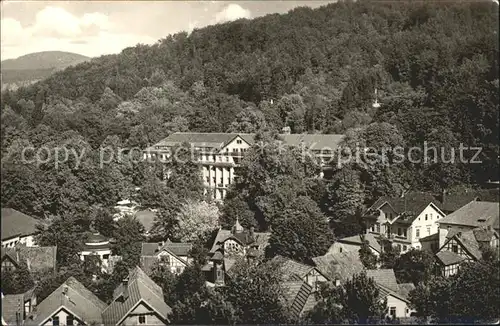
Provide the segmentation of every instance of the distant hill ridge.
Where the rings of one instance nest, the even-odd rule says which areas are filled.
[[[89,57],[75,53],[59,51],[45,51],[41,52],[32,53],[13,59],[9,59],[1,61],[1,70],[25,70],[38,69],[36,70],[45,69],[62,69],[70,65],[77,64],[90,59]]]
[[[89,57],[75,53],[59,51],[45,51],[43,52],[30,53],[14,59],[9,59],[1,61],[1,77],[2,89],[8,88],[15,89],[20,86],[30,84],[48,77],[55,72],[77,64],[81,63],[90,59]]]

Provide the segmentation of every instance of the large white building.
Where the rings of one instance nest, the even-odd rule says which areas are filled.
[[[208,190],[215,199],[221,199],[225,197],[229,185],[233,182],[237,172],[237,168],[240,164],[246,152],[255,142],[255,134],[233,133],[188,133],[178,132],[173,134],[156,144],[144,150],[144,159],[155,158],[166,160],[171,158],[173,153],[174,149],[184,143],[188,143],[199,155],[197,162],[200,166],[204,183]],[[304,150],[310,149],[310,153],[318,157],[324,162],[328,162],[333,156],[339,144],[343,138],[343,135],[333,134],[282,134],[278,136],[285,144],[299,147],[303,146]]]

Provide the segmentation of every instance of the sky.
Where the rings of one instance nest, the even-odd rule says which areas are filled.
[[[15,58],[30,53],[44,51],[68,51],[92,57],[108,54],[118,53],[125,48],[139,44],[153,44],[160,39],[181,31],[189,32],[196,28],[243,18],[253,18],[272,13],[284,13],[298,6],[318,7],[334,1],[192,1],[40,1],[2,0],[1,5],[1,60]]]

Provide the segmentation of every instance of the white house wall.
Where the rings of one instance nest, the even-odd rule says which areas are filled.
[[[445,216],[445,215],[437,211],[433,206],[434,205],[429,204],[418,216],[413,222],[412,225],[410,234],[411,246],[414,248],[421,249],[421,244],[419,239],[439,232],[439,226],[438,221]],[[417,236],[417,230],[420,230],[418,238]]]
[[[145,305],[141,303],[131,312],[127,316],[120,325],[129,325],[134,326],[139,325],[139,316],[146,316],[146,321],[144,325],[164,325],[164,324],[159,317],[157,313],[152,310]]]

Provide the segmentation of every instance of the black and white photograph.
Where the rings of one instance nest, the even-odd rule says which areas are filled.
[[[1,326],[266,325],[445,325],[500,324],[500,163],[499,4],[497,0],[395,0],[111,1],[1,0],[0,174],[1,222]]]

